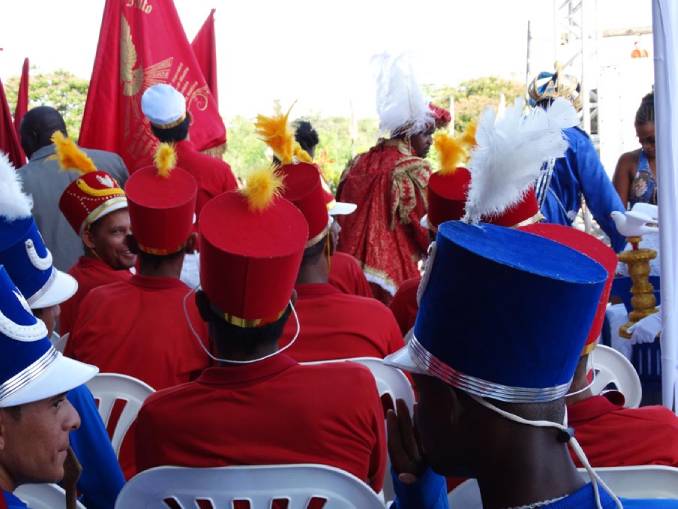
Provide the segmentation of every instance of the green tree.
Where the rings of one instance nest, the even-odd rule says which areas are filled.
[[[455,123],[454,127],[456,131],[461,131],[473,120],[477,120],[481,112],[488,106],[497,106],[502,92],[508,104],[512,103],[517,97],[525,96],[525,88],[522,83],[491,76],[464,81],[454,88],[448,85],[428,85],[424,88],[435,103],[446,108],[450,106],[450,101],[454,100]]]
[[[65,70],[57,70],[53,72],[33,74],[30,76],[29,93],[29,109],[38,106],[51,106],[58,110],[64,118],[69,135],[74,140],[78,139],[89,84],[87,80],[82,79]],[[16,104],[16,100],[20,78],[16,76],[9,79],[5,85],[6,95],[11,108]]]

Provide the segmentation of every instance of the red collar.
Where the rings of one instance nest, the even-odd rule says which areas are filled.
[[[156,289],[179,288],[184,287],[188,288],[180,279],[169,277],[146,276],[139,274],[135,274],[130,278],[130,283],[136,286],[149,289]]]
[[[328,283],[313,283],[309,284],[302,284],[295,287],[299,299],[314,298],[323,297],[329,295],[342,293],[341,291]]]
[[[90,269],[102,271],[119,272],[130,272],[126,269],[118,270],[114,269],[110,266],[98,258],[94,258],[85,256],[81,256],[78,260],[78,264],[81,268],[86,269]]]
[[[595,419],[604,415],[618,410],[622,408],[625,402],[623,394],[617,391],[609,391],[601,395],[593,396],[567,406],[569,424],[576,428],[578,423],[580,423]]]
[[[282,353],[267,359],[249,364],[223,366],[208,368],[204,370],[197,380],[198,383],[215,386],[226,387],[236,387],[249,385],[269,379],[298,364],[294,359]]]

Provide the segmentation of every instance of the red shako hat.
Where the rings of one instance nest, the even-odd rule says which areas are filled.
[[[323,239],[328,233],[330,225],[330,217],[328,211],[326,194],[323,189],[319,172],[315,165],[307,163],[285,164],[277,170],[283,179],[282,196],[294,204],[303,214],[308,224],[309,233],[306,248],[313,246]]]
[[[243,189],[222,194],[212,199],[203,207],[199,224],[200,238],[200,275],[201,285],[214,310],[228,322],[239,327],[260,327],[277,321],[287,308],[295,283],[309,234],[307,222],[300,210],[289,201],[279,195],[281,179],[272,167],[250,173]]]
[[[56,148],[56,156],[60,166],[64,170],[77,170],[82,175],[69,184],[63,192],[59,201],[59,208],[75,232],[80,235],[84,228],[110,213],[128,206],[125,193],[114,178],[104,171],[99,171],[89,156],[85,153],[71,140],[64,136],[62,132],[56,131],[52,138]]]
[[[131,226],[139,248],[142,252],[155,255],[168,255],[180,251],[184,246],[193,229],[194,215],[197,193],[197,183],[191,174],[176,166],[176,154],[171,144],[161,143],[156,151],[153,166],[148,166],[135,171],[128,180],[125,188],[128,200]]]
[[[540,211],[535,191],[534,185],[531,185],[520,200],[519,202],[512,205],[499,214],[483,216],[481,221],[501,226],[511,227],[518,226],[525,221],[540,218]]]
[[[616,253],[609,247],[593,236],[575,228],[554,224],[539,223],[519,227],[524,231],[547,238],[569,247],[587,256],[600,264],[607,271],[607,279],[602,292],[591,328],[581,355],[585,355],[591,352],[595,347],[602,330],[607,305],[618,261]]]

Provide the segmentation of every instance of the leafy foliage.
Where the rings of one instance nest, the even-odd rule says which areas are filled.
[[[78,139],[89,84],[87,80],[82,79],[65,70],[58,70],[48,73],[31,74],[29,80],[29,109],[38,106],[51,106],[58,110],[64,118],[70,139]],[[20,78],[16,76],[9,79],[5,85],[5,89],[10,107],[13,111],[15,105]]]

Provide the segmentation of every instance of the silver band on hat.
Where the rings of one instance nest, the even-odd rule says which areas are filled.
[[[47,281],[43,284],[41,288],[32,295],[25,299],[31,307],[49,290],[56,277],[56,270],[53,266]]]
[[[414,333],[407,345],[407,347],[414,361],[420,369],[454,387],[474,395],[511,403],[538,403],[554,401],[565,396],[572,382],[551,387],[541,388],[513,387],[493,382],[459,372],[442,361],[429,352],[417,339]]]
[[[48,350],[41,357],[26,368],[9,379],[0,385],[0,404],[4,400],[40,377],[59,356],[59,352],[51,345]]]

